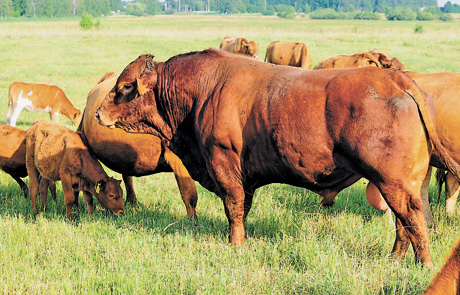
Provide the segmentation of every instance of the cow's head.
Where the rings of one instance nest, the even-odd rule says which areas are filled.
[[[241,46],[243,54],[251,56],[255,58],[258,58],[259,47],[259,43],[252,41],[249,42],[247,39],[243,38],[242,39]]]
[[[80,110],[76,110],[76,111],[72,116],[72,121],[74,125],[79,126],[80,123],[82,119],[82,111]]]
[[[140,56],[125,68],[118,78],[114,87],[106,96],[101,105],[96,112],[96,120],[102,125],[111,128],[118,127],[128,132],[147,133],[159,136],[164,135],[164,132],[155,130],[150,126],[165,126],[166,124],[156,109],[155,91],[157,87],[158,74],[157,67],[161,63],[153,61],[153,55],[145,54]],[[165,137],[170,138],[170,136],[162,136]]]
[[[109,177],[109,178],[100,181],[96,184],[94,188],[96,193],[95,196],[96,198],[102,206],[111,211],[114,215],[118,216],[123,214],[125,209],[123,204],[123,200],[122,198],[123,192],[120,184],[122,180],[117,180],[113,178]]]
[[[355,63],[354,67],[360,67],[371,66],[380,67],[381,69],[382,66],[378,59],[373,55],[369,53],[365,52],[366,53],[355,54],[354,57]]]
[[[391,58],[391,57],[387,52],[379,50],[375,48],[371,51],[369,53],[376,57],[379,61],[381,64],[383,68],[396,69],[394,70],[404,71],[405,67],[403,63],[396,58]]]

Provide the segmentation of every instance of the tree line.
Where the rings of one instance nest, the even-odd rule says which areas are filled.
[[[131,1],[115,0],[0,0],[0,17],[32,17],[36,16],[47,17],[57,17],[88,14],[95,16],[109,15],[113,11],[136,15],[172,14],[177,12],[210,11],[226,14],[245,13],[254,13],[271,14],[289,11],[295,13],[308,13],[321,9],[331,9],[338,12],[366,11],[384,13],[399,7],[409,8],[417,13],[422,7],[434,7],[439,10],[436,0],[160,0],[135,0]],[[445,12],[460,12],[460,6],[449,2],[441,9]]]

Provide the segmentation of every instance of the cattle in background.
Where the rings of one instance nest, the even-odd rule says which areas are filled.
[[[307,71],[291,67],[278,67],[214,50],[206,50],[176,56],[163,63],[153,61],[152,55],[143,55],[126,67],[121,76],[139,73],[109,93],[95,114],[101,125],[121,128],[130,132],[150,133],[160,137],[182,160],[192,177],[202,185],[222,198],[230,228],[230,243],[239,245],[244,243],[245,235],[244,223],[252,205],[253,194],[257,188],[270,183],[278,182],[307,188],[332,200],[338,192],[364,177],[375,183],[396,215],[396,236],[393,252],[394,258],[402,258],[411,243],[417,257],[425,264],[432,264],[420,190],[429,164],[431,150],[459,180],[459,167],[449,156],[440,143],[434,127],[432,102],[410,78],[398,71],[390,71],[372,67],[315,71]]]
[[[311,54],[307,47],[304,43],[292,42],[288,42],[274,41],[268,45],[266,50],[265,59],[266,62],[280,65],[284,65],[303,68],[304,69],[310,69],[312,65],[312,59]]]
[[[88,94],[86,106],[83,113],[83,118],[78,129],[84,133],[89,145],[96,156],[102,163],[114,171],[122,174],[125,183],[127,195],[126,199],[130,202],[135,203],[137,199],[134,190],[132,176],[141,176],[164,172],[174,172],[174,173],[188,216],[196,218],[197,192],[195,183],[183,165],[180,159],[167,148],[161,145],[161,141],[158,137],[148,134],[136,134],[128,133],[120,129],[108,129],[98,124],[94,117],[95,112],[102,102],[105,97],[114,87],[118,77],[115,73],[107,73],[99,82]]]
[[[32,202],[32,208],[35,214],[38,212],[36,204],[36,195],[40,192],[41,207],[43,211],[46,201],[48,182],[61,180],[64,196],[67,218],[72,220],[72,207],[78,203],[79,192],[83,191],[84,197],[88,205],[88,211],[90,215],[94,212],[93,195],[102,206],[108,209],[116,215],[123,214],[124,210],[120,181],[112,178],[107,175],[102,166],[94,156],[85,143],[86,141],[82,132],[74,132],[63,126],[55,123],[42,120],[37,120],[26,130],[26,165],[29,178],[29,191]],[[38,180],[41,175],[41,181]]]
[[[315,66],[314,70],[322,69],[337,68],[354,68],[368,66],[376,66],[374,67],[393,69],[403,71],[405,65],[396,58],[392,58],[389,54],[384,51],[373,49],[371,52],[357,53],[353,55],[341,55],[329,58],[325,60],[321,61]]]
[[[221,41],[220,48],[221,50],[237,54],[241,54],[250,56],[256,58],[258,58],[259,47],[259,43],[257,43],[254,41],[248,41],[247,39],[243,38],[233,38],[226,36],[222,42]]]
[[[456,295],[460,294],[460,239],[453,248],[451,253],[449,257],[444,264],[427,289],[422,295]]]
[[[20,186],[26,199],[28,195],[28,187],[21,178],[27,177],[26,160],[26,131],[9,125],[0,124],[0,169],[12,176],[12,177]],[[54,183],[50,183],[50,189],[53,199],[56,199],[56,189]]]
[[[9,87],[9,96],[8,105],[7,124],[11,126],[16,126],[17,119],[23,109],[29,112],[40,112],[49,113],[50,117],[53,122],[58,122],[59,114],[63,115],[70,119],[77,127],[80,122],[82,112],[74,107],[65,94],[64,91],[57,86],[52,85],[18,82],[12,82]]]

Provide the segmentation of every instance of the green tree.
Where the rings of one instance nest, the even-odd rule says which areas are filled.
[[[128,3],[126,6],[126,14],[138,16],[142,16],[145,15],[146,5],[143,3],[139,2],[136,2],[132,3]]]
[[[0,0],[0,18],[4,18],[13,14],[13,5],[12,0]]]

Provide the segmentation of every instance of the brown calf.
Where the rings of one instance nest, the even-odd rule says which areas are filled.
[[[65,127],[52,122],[38,120],[32,124],[26,133],[26,164],[29,177],[29,191],[31,196],[33,212],[37,214],[36,196],[40,188],[41,209],[43,210],[46,202],[46,190],[49,180],[55,181],[62,180],[67,218],[71,219],[72,206],[78,202],[79,191],[83,191],[85,199],[88,204],[88,211],[91,215],[94,210],[92,196],[95,196],[102,206],[110,210],[116,215],[123,214],[124,210],[120,181],[108,177],[103,168],[85,144],[86,139],[82,133],[72,131]],[[40,174],[43,178],[39,186],[39,178]]]

